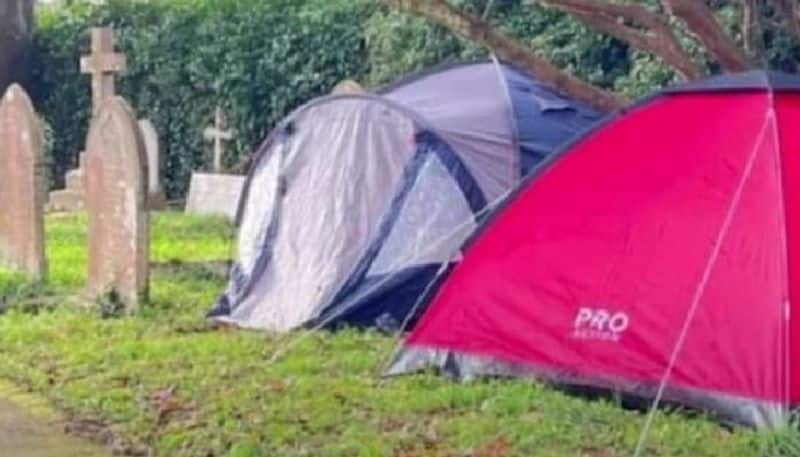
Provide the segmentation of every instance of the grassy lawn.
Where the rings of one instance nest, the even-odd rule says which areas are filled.
[[[429,373],[382,381],[378,375],[394,344],[394,339],[369,332],[318,333],[295,340],[300,334],[279,336],[245,331],[208,329],[202,317],[226,283],[218,263],[229,257],[232,229],[221,220],[163,213],[153,217],[151,302],[131,317],[103,317],[102,304],[88,304],[80,296],[85,267],[85,218],[77,216],[48,218],[47,224],[51,282],[46,286],[31,284],[17,274],[0,274],[3,313],[0,319],[0,376],[43,396],[74,419],[73,428],[104,437],[117,448],[133,454],[167,456],[513,456],[571,456],[606,457],[631,455],[645,416],[640,412],[623,410],[607,400],[587,400],[532,381],[502,380],[457,384]],[[660,414],[653,426],[647,456],[724,456],[777,455],[789,446],[778,437],[741,430],[731,432],[703,417],[678,411]],[[288,339],[297,342],[285,356],[272,360],[273,353]]]

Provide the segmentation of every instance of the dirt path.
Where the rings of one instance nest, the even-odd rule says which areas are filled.
[[[10,457],[107,457],[111,455],[108,451],[80,440],[65,435],[58,426],[45,420],[37,418],[25,411],[19,404],[0,397],[0,455]]]

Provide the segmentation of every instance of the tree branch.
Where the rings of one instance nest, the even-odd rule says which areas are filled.
[[[401,10],[428,18],[456,34],[488,48],[502,59],[513,62],[537,77],[542,83],[547,84],[573,98],[603,111],[610,111],[624,105],[626,100],[611,92],[585,82],[572,75],[560,70],[547,60],[537,55],[527,47],[481,19],[466,13],[442,0],[382,0],[382,2]]]
[[[727,35],[709,7],[702,0],[661,0],[662,5],[671,15],[684,21],[690,32],[694,34],[714,59],[720,63],[724,70],[732,72],[742,71],[752,68],[752,64],[741,48]]]
[[[674,68],[683,79],[699,79],[705,74],[703,70],[683,49],[669,24],[664,17],[638,4],[609,3],[601,0],[539,0],[545,5],[568,14],[590,27],[623,41],[638,49],[648,52],[660,58],[668,65]]]

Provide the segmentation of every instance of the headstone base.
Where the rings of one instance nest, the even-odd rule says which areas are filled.
[[[78,167],[67,172],[65,176],[65,189],[55,190],[49,193],[49,199],[45,208],[45,212],[75,212],[85,209],[85,195],[84,152],[79,153],[79,163]]]
[[[235,220],[246,178],[245,176],[213,173],[193,173],[190,183],[190,187],[185,212],[191,214],[215,214],[225,216],[231,220]]]
[[[49,193],[49,200],[46,206],[46,212],[52,213],[55,212],[73,212],[85,209],[83,192],[70,189],[60,189]]]

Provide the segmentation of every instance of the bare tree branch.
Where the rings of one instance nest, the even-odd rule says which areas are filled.
[[[610,3],[602,0],[539,0],[545,5],[568,14],[590,27],[623,41],[638,49],[648,52],[660,58],[668,65],[674,68],[683,79],[698,79],[704,75],[703,69],[688,55],[679,42],[665,17],[639,4]]]
[[[741,48],[727,35],[709,7],[702,0],[661,0],[662,4],[669,14],[684,21],[692,34],[701,42],[712,57],[721,64],[724,70],[733,72],[742,71],[752,68],[752,64]]]
[[[488,48],[502,59],[513,62],[533,74],[542,82],[574,98],[604,111],[610,111],[624,105],[626,100],[611,92],[585,82],[570,74],[560,70],[545,58],[539,56],[527,47],[486,22],[451,5],[446,0],[381,0],[386,4],[407,12],[423,16],[443,26],[452,32]]]

